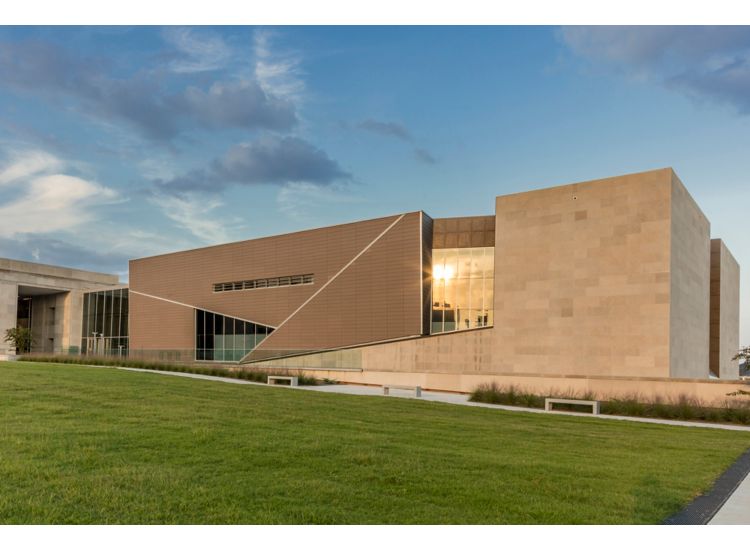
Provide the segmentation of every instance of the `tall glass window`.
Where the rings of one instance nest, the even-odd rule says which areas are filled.
[[[432,249],[433,300],[431,334],[458,330],[464,330],[493,325],[494,247],[477,247],[473,248]]]
[[[201,310],[196,310],[196,360],[211,361],[238,361],[262,342],[265,337],[273,331],[272,327],[249,322]]]
[[[82,336],[80,352],[89,355],[128,356],[128,288],[118,289],[84,293],[82,329]]]

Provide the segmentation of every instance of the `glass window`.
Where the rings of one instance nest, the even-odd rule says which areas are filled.
[[[469,312],[470,307],[469,302],[469,278],[461,278],[455,280],[455,305],[457,329],[463,329],[472,328],[470,323]]]
[[[105,296],[105,292],[97,292],[95,295],[96,305],[94,330],[98,335],[102,335],[104,326],[105,304],[106,303]]]
[[[492,324],[492,290],[494,282],[494,247],[478,247],[474,248],[433,249],[432,314],[431,333],[478,328]]]
[[[128,289],[114,289],[84,293],[83,299],[82,335],[80,352],[86,354],[127,356],[128,351]]]
[[[314,274],[312,274],[277,277],[249,280],[221,283],[214,283],[212,286],[214,292],[232,291],[247,290],[252,289],[295,285],[304,284],[312,284],[314,280]]]
[[[196,310],[196,348],[202,352],[205,348],[205,312],[202,310]]]
[[[209,361],[239,361],[259,344],[265,336],[273,330],[272,328],[201,310],[196,310],[196,319],[195,356],[196,360]]]

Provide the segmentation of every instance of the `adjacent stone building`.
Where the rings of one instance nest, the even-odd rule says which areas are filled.
[[[118,276],[80,270],[0,258],[0,356],[14,355],[16,350],[4,339],[6,330],[18,326],[24,326],[32,330],[33,342],[32,351],[47,353],[78,353],[82,337],[82,310],[85,292],[115,287],[119,283]]]

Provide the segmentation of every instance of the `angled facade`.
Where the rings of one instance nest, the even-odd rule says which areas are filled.
[[[230,361],[253,365],[413,373],[656,378],[679,379],[737,378],[732,360],[738,341],[738,267],[724,244],[711,244],[710,223],[671,168],[497,197],[492,215],[434,220],[424,212],[411,212],[383,218],[135,260],[130,264],[131,348],[134,352],[160,351],[184,359]]]
[[[423,254],[424,225],[429,221],[423,213],[416,212],[389,217],[136,260],[130,262],[130,345],[133,353],[158,351],[183,359],[226,361],[251,361],[419,336],[426,333],[428,302],[423,290],[429,277],[429,264]]]
[[[567,388],[611,392],[690,392],[699,387],[721,395],[721,383],[738,379],[738,365],[732,358],[739,345],[739,266],[721,239],[711,239],[710,223],[674,172],[669,168],[496,197],[493,214],[454,218],[432,218],[422,211],[132,260],[127,293],[125,321],[111,322],[107,338],[97,326],[100,312],[113,310],[97,297],[81,332],[81,351],[86,354],[126,347],[130,357],[192,362],[227,363],[249,368],[308,369],[319,376],[360,383],[404,382],[437,389],[468,391],[484,380],[529,386],[535,389]]]

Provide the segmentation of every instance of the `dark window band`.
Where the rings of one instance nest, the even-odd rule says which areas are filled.
[[[256,289],[309,284],[313,284],[314,280],[313,274],[306,274],[302,275],[298,275],[268,278],[240,281],[217,283],[213,284],[213,292],[219,292],[234,291]]]

